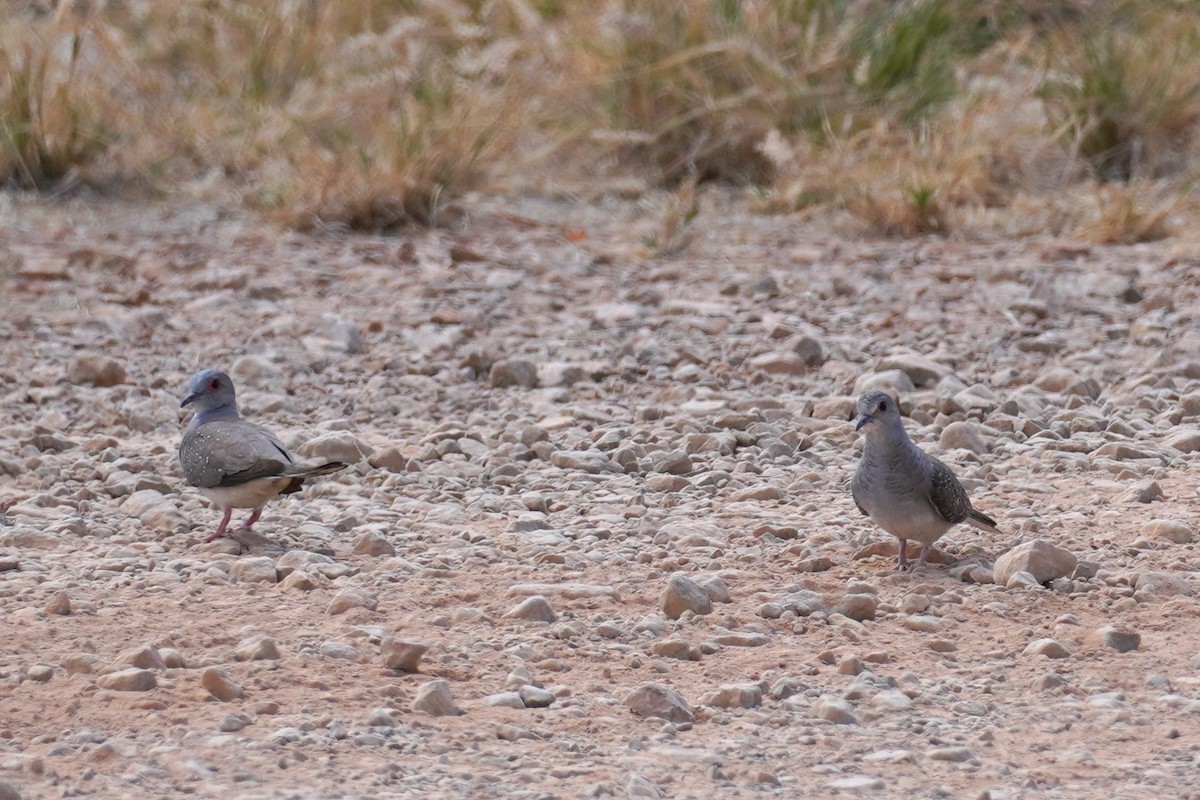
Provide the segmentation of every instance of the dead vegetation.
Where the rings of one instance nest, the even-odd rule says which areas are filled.
[[[647,189],[715,180],[750,188],[765,211],[839,214],[875,234],[985,236],[1037,231],[1038,210],[1061,221],[1055,232],[1111,242],[1170,235],[1169,217],[1182,208],[1196,162],[1195,124],[1200,113],[1200,22],[1176,2],[1042,4],[1028,0],[912,0],[902,3],[836,0],[622,0],[572,4],[541,0],[369,0],[352,4],[269,0],[91,3],[76,0],[52,11],[33,3],[0,32],[0,178],[13,187],[46,189],[67,181],[169,192],[214,186],[293,227],[371,229],[445,221],[464,197],[503,181],[531,186],[635,177]],[[1072,214],[1056,212],[1080,197]]]

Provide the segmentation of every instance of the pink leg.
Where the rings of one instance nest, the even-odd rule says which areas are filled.
[[[223,537],[226,535],[226,529],[230,520],[232,512],[232,508],[226,508],[224,511],[223,517],[216,531],[204,540],[206,542],[210,542]]]
[[[898,563],[898,570],[903,571],[907,569],[908,565],[906,554],[907,540],[903,538],[899,538]]]
[[[925,567],[928,555],[931,549],[932,544],[924,544],[920,551],[916,566],[919,567]]]
[[[260,519],[262,513],[262,509],[261,507],[254,510],[240,528],[240,530],[244,530],[246,531],[251,530],[253,525]]]

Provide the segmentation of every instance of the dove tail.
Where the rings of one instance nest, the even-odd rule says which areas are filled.
[[[987,515],[972,508],[968,513],[967,519],[965,521],[974,526],[988,532],[999,534],[1000,532],[995,521]]]
[[[280,494],[290,494],[299,491],[307,478],[325,475],[345,469],[349,465],[343,462],[329,462],[329,463],[306,470],[301,473],[291,476],[292,480],[285,488],[280,491]]]

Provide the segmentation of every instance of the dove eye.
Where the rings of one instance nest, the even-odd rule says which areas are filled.
[[[877,409],[881,412],[886,412],[888,407],[886,401],[880,401]]]
[[[220,387],[220,383],[219,379],[213,379],[210,383],[210,390],[216,390]]]

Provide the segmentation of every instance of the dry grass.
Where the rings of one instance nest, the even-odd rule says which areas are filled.
[[[889,236],[1060,233],[1118,242],[1169,234],[1163,186],[1182,197],[1199,165],[1194,130],[1200,119],[1200,21],[1169,0],[1050,4],[1029,0],[912,0],[905,2],[822,0],[607,0],[601,3],[563,3],[557,0],[365,0],[351,4],[285,0],[182,0],[171,5],[138,0],[94,5],[75,0],[54,16],[16,8],[0,38],[0,178],[9,185],[45,188],[79,176],[100,185],[113,176],[166,192],[213,186],[298,228],[384,229],[409,223],[440,224],[472,192],[487,190],[495,176],[535,185],[539,175],[573,175],[593,181],[623,175],[679,190],[654,251],[670,251],[686,239],[688,209],[706,179],[755,186],[770,212],[851,214],[868,232]],[[1089,206],[1095,179],[1116,184],[1094,215],[1061,211]]]
[[[89,24],[65,16],[51,21],[40,32],[10,36],[0,43],[0,181],[26,188],[48,187],[86,166],[104,149],[108,135],[100,111],[92,100],[107,89],[82,61],[97,47],[97,37]]]

